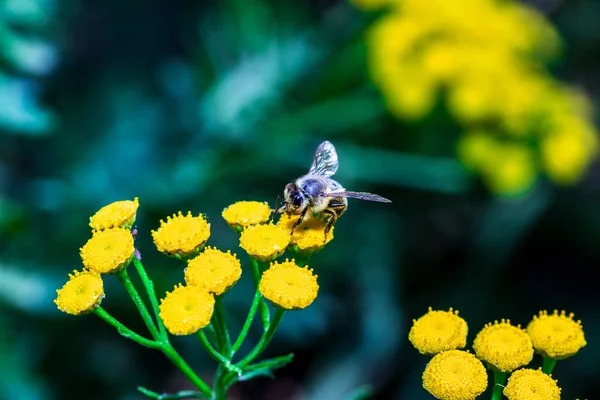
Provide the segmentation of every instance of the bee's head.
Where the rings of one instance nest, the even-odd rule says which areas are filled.
[[[289,183],[286,187],[284,191],[285,201],[284,207],[286,212],[295,214],[299,214],[305,206],[306,200],[304,195],[299,187],[294,183]]]

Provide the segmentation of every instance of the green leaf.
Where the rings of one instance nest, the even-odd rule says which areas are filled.
[[[258,376],[266,376],[274,379],[273,370],[284,367],[292,361],[294,355],[291,352],[290,354],[269,359],[261,361],[261,362],[251,365],[244,369],[244,373],[239,378],[240,381],[244,381],[249,380]]]
[[[136,389],[146,396],[153,399],[162,400],[168,400],[183,399],[192,398],[207,399],[207,397],[200,392],[191,391],[191,390],[180,391],[176,393],[170,394],[166,393],[160,394],[149,390],[141,386]]]

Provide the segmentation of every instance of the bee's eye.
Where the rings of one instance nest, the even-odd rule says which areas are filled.
[[[299,194],[301,193],[296,193],[293,198],[292,200],[292,204],[297,207],[299,207],[300,206],[302,201],[302,196]]]

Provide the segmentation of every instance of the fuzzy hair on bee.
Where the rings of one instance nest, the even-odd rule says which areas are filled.
[[[286,185],[284,192],[284,201],[281,206],[277,208],[275,212],[300,215],[292,227],[292,231],[303,222],[309,212],[326,216],[328,220],[325,230],[324,242],[326,241],[327,235],[334,223],[346,210],[348,206],[348,198],[353,198],[370,201],[386,203],[391,203],[391,200],[372,193],[348,191],[338,182],[330,177],[337,172],[339,165],[337,153],[332,143],[324,140],[316,149],[312,164],[307,174]]]

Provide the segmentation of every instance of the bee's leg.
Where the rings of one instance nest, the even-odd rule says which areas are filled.
[[[346,210],[347,206],[344,202],[339,202],[332,200],[329,204],[328,208],[322,211],[324,214],[328,214],[330,216],[326,227],[324,233],[324,243],[327,239],[327,235],[335,222],[343,213]]]
[[[301,213],[299,218],[296,220],[291,229],[291,232],[289,233],[293,234],[295,228],[300,225],[305,218],[308,210],[310,208],[306,207]]]

